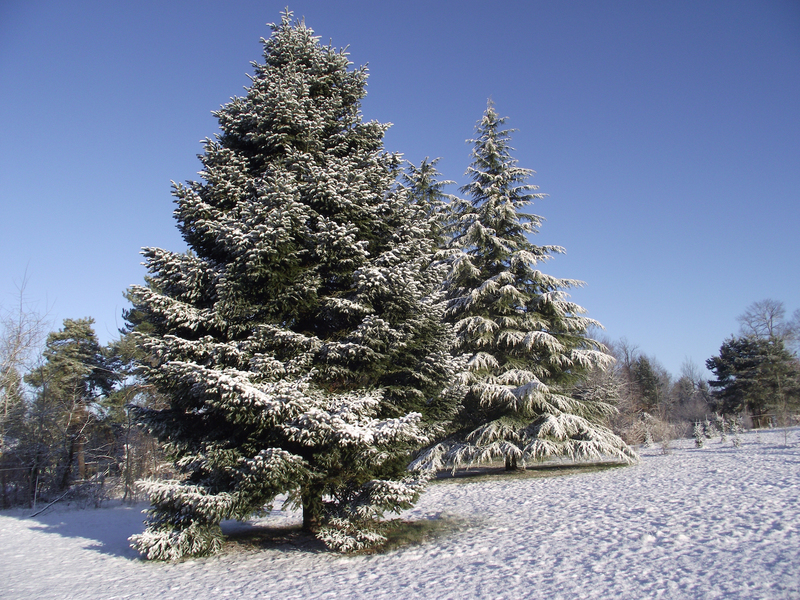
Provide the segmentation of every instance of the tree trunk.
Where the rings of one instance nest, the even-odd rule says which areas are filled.
[[[77,449],[76,447],[78,470],[79,480],[86,480],[85,451],[85,444],[82,435],[76,442]]]
[[[69,488],[71,471],[75,456],[75,444],[74,439],[70,439],[67,443],[66,458],[66,464],[62,466],[64,467],[60,474],[60,480],[58,484],[58,490],[63,491]]]
[[[303,523],[302,528],[304,532],[311,533],[316,533],[322,523],[323,505],[322,497],[323,487],[318,484],[312,483],[301,490],[301,496],[303,512]]]
[[[30,478],[28,484],[28,500],[29,508],[33,508],[35,506],[38,489],[39,468],[38,463],[38,454],[37,452],[36,460],[30,474]]]
[[[515,456],[505,456],[505,471],[513,471],[522,470],[518,466],[517,459]]]
[[[4,469],[2,469],[2,508],[5,509],[10,507],[10,503],[7,492],[8,488],[7,477],[7,471]]]

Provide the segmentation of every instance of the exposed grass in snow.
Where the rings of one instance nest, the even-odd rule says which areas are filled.
[[[372,555],[343,556],[324,551],[296,536],[301,516],[293,511],[275,511],[269,517],[247,523],[225,523],[230,540],[221,556],[165,564],[142,561],[127,545],[127,536],[142,531],[142,506],[76,510],[56,507],[30,520],[30,511],[0,511],[0,598],[11,600],[124,598],[154,600],[208,598],[274,599],[350,598],[376,600],[462,598],[555,599],[787,599],[800,597],[800,429],[792,429],[785,444],[782,430],[744,434],[740,449],[716,439],[697,450],[692,440],[677,440],[668,456],[658,448],[641,450],[641,463],[624,469],[599,469],[556,477],[541,477],[518,474],[447,479],[429,487],[415,508],[400,516],[407,525],[397,531],[397,547]]]
[[[362,554],[383,554],[395,550],[403,549],[424,544],[431,544],[468,526],[468,523],[453,516],[441,516],[431,519],[408,520],[400,519],[391,520],[386,523],[386,528],[382,533],[387,537],[387,541],[380,546]]]
[[[270,527],[266,525],[228,524],[226,528],[226,541],[222,553],[236,553],[272,550],[289,552],[296,551],[315,553],[328,552],[323,543],[310,534],[303,532],[299,524],[281,527]],[[454,517],[442,516],[437,518],[416,520],[394,519],[386,521],[381,532],[387,538],[386,542],[377,547],[353,553],[349,556],[376,554],[381,554],[402,548],[423,544],[434,543],[438,538],[457,532],[468,524]]]
[[[603,471],[611,469],[629,467],[627,463],[609,462],[575,463],[563,461],[536,463],[523,468],[507,471],[503,463],[499,462],[460,468],[454,473],[449,470],[441,472],[431,483],[450,482],[477,482],[495,479],[521,479],[554,477]]]

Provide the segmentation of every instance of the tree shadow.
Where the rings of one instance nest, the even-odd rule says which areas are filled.
[[[128,537],[144,530],[142,511],[148,506],[145,502],[133,505],[119,504],[104,508],[81,508],[66,506],[55,506],[34,517],[27,517],[28,513],[13,515],[22,520],[32,522],[29,526],[30,530],[84,540],[83,548],[103,554],[131,559],[139,559],[139,554],[129,546]]]
[[[131,506],[116,502],[101,508],[86,508],[64,505],[56,505],[33,517],[29,517],[30,511],[16,510],[2,515],[29,522],[29,530],[83,540],[82,548],[103,554],[134,560],[144,560],[138,552],[130,547],[128,539],[132,535],[142,533],[145,528],[143,511],[151,506],[146,501]],[[299,550],[311,552],[324,551],[324,545],[312,535],[302,531],[300,525],[279,517],[276,525],[267,517],[244,522],[224,521],[221,527],[226,540],[223,552],[231,552],[266,549],[289,551]]]
[[[130,506],[117,503],[101,508],[80,508],[73,506],[56,505],[33,517],[28,516],[30,511],[15,510],[1,513],[6,517],[16,518],[25,523],[30,530],[78,540],[82,548],[109,556],[124,558],[133,561],[145,561],[137,551],[130,547],[128,538],[145,530],[143,511],[150,506],[144,502]],[[242,522],[225,520],[221,525],[225,539],[222,554],[231,554],[270,551],[285,553],[299,552],[312,554],[331,553],[322,542],[312,534],[302,530],[301,523],[291,515],[279,510],[273,515]],[[465,525],[460,519],[440,515],[434,518],[408,521],[399,519],[387,521],[386,544],[357,553],[380,553],[399,548],[428,543],[462,529]]]
[[[222,523],[222,528],[225,539],[223,553],[251,552],[265,550],[275,550],[285,552],[299,552],[316,553],[327,552],[325,545],[311,533],[303,531],[300,524],[271,525],[261,520],[253,520],[244,522],[228,521]]]

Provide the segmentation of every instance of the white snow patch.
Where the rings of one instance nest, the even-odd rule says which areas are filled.
[[[86,510],[53,509],[31,520],[22,510],[0,512],[0,596],[8,600],[38,598],[186,600],[197,598],[277,598],[286,599],[333,598],[377,599],[498,598],[678,599],[699,598],[799,598],[800,588],[800,430],[793,429],[785,446],[783,431],[745,434],[740,449],[715,440],[696,450],[691,440],[677,441],[671,455],[661,455],[659,450],[643,448],[641,464],[631,467],[545,479],[448,480],[431,486],[405,518],[425,519],[450,514],[472,525],[432,542],[379,555],[349,557],[302,549],[276,549],[230,552],[215,557],[168,564],[141,561],[128,546],[127,536],[143,531],[141,506]],[[272,526],[299,525],[297,513],[278,511],[258,524]],[[227,531],[252,526],[230,524]]]

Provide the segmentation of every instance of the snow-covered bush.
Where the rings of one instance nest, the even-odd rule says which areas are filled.
[[[646,429],[645,435],[644,446],[648,448],[649,448],[653,447],[654,443],[653,434],[652,436],[652,431],[648,426]]]
[[[702,424],[699,421],[694,423],[693,436],[695,440],[695,444],[697,448],[703,448],[705,444],[706,436],[705,430]]]
[[[721,443],[727,442],[727,435],[729,431],[729,423],[724,417],[724,415],[716,414],[715,417],[716,428],[720,434],[720,439]]]
[[[743,427],[744,419],[742,415],[737,415],[732,419],[731,430],[733,438],[732,441],[733,445],[737,448],[741,446],[741,439],[740,435],[743,431]]]
[[[716,428],[714,423],[712,423],[707,417],[703,424],[703,430],[705,438],[710,440],[715,438],[719,433]]]

